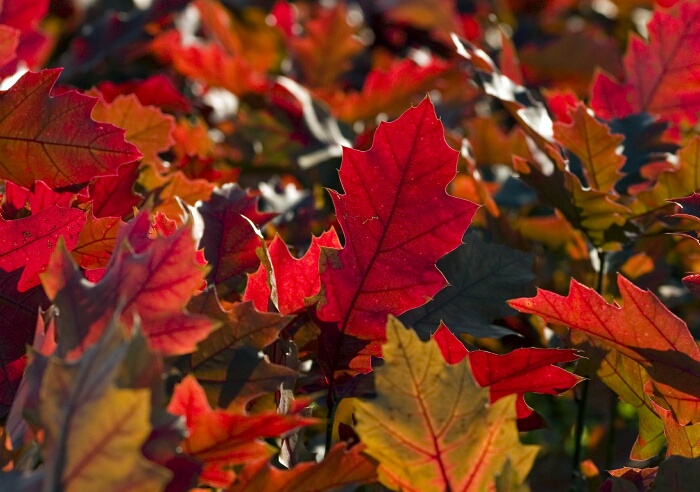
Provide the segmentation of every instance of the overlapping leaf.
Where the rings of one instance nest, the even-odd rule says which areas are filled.
[[[28,217],[15,220],[5,220],[0,218],[0,268],[9,273],[24,266],[17,288],[20,292],[24,292],[31,288],[40,284],[39,273],[45,270],[60,238],[63,236],[66,248],[70,250],[76,245],[79,233],[86,221],[86,217],[83,211],[73,208],[65,208],[53,205]]]
[[[345,443],[338,443],[331,448],[320,463],[308,462],[300,463],[291,469],[283,470],[271,466],[267,460],[263,460],[245,467],[232,487],[227,492],[321,492],[335,490],[340,487],[370,483],[377,481],[375,463],[363,453],[365,446],[360,444],[348,449]]]
[[[677,123],[685,118],[695,123],[700,106],[700,75],[694,55],[700,48],[700,5],[691,1],[683,1],[674,14],[657,9],[648,25],[649,39],[648,43],[635,35],[631,36],[624,60],[625,80],[621,83],[614,81],[607,74],[599,73],[592,88],[592,106],[598,115],[605,118],[622,117],[645,111]]]
[[[497,337],[513,333],[509,330],[492,324],[493,320],[512,313],[505,301],[520,296],[528,292],[535,292],[532,283],[534,278],[530,256],[498,244],[489,244],[475,234],[466,234],[463,244],[459,248],[438,260],[437,265],[450,284],[436,294],[431,301],[400,316],[402,323],[415,329],[421,338],[425,340],[437,329],[442,320],[454,333],[468,333],[476,337]]]
[[[566,297],[540,290],[535,298],[516,299],[509,303],[519,311],[541,315],[546,321],[563,324],[597,338],[643,366],[651,378],[652,387],[646,386],[645,391],[663,399],[681,425],[700,422],[700,351],[685,323],[670,312],[652,293],[640,289],[620,275],[618,281],[623,305],[609,304],[593,290],[572,280],[569,293]]]
[[[158,154],[169,149],[173,143],[171,133],[174,127],[174,121],[172,117],[164,114],[157,108],[142,105],[135,95],[119,95],[110,104],[101,99],[92,111],[92,116],[95,120],[112,124],[126,131],[125,136],[126,141],[136,146],[143,156],[143,163],[161,163]]]
[[[381,125],[377,131],[372,149],[366,152],[345,149],[340,179],[346,194],[331,193],[337,216],[345,237],[343,250],[322,249],[320,261],[322,289],[318,311],[320,319],[339,322],[339,334],[370,341],[384,340],[387,314],[398,315],[423,303],[438,292],[447,282],[434,264],[442,256],[457,247],[476,210],[473,203],[446,195],[445,188],[455,175],[456,152],[450,149],[444,141],[442,126],[435,116],[431,103],[426,99],[417,107],[409,110],[395,122]],[[336,345],[330,349],[330,368],[336,368],[341,347],[331,339],[321,343]]]
[[[262,264],[254,274],[249,275],[243,300],[251,300],[259,311],[267,311],[271,293],[270,283],[274,282],[277,310],[283,314],[290,314],[305,307],[304,299],[318,294],[321,285],[318,269],[318,265],[322,247],[340,249],[340,242],[334,229],[324,233],[318,238],[314,236],[308,251],[299,260],[293,257],[282,240],[277,235],[267,248],[267,253],[274,279],[269,281],[267,272]]]
[[[8,90],[0,93],[0,177],[26,187],[32,186],[35,180],[43,180],[50,188],[86,183],[96,176],[114,175],[121,164],[138,159],[141,155],[134,146],[124,141],[124,131],[111,125],[95,123],[90,117],[90,112],[98,100],[73,92],[68,92],[52,98],[49,93],[61,70],[45,70],[38,73],[29,72],[23,76]]]
[[[576,361],[579,357],[573,350],[525,348],[520,348],[506,354],[500,355],[480,350],[469,352],[464,346],[449,330],[447,326],[442,323],[433,338],[437,343],[446,362],[456,365],[467,357],[475,382],[482,388],[488,388],[491,403],[511,394],[517,395],[516,406],[519,430],[523,431],[538,428],[544,425],[542,418],[529,407],[522,396],[526,393],[536,393],[558,395],[572,388],[583,379],[555,365],[560,363]]]
[[[151,410],[150,389],[119,388],[114,384],[129,346],[113,319],[103,337],[74,363],[51,357],[47,362],[40,389],[39,417],[45,430],[43,481],[47,490],[79,491],[95,487],[106,490],[130,489],[159,490],[171,479],[169,472],[144,458],[140,450],[151,430],[150,419]]]
[[[569,112],[572,122],[571,124],[555,123],[553,127],[554,131],[554,136],[566,149],[574,154],[580,160],[590,187],[606,193],[613,190],[616,182],[622,177],[621,170],[625,162],[625,157],[616,151],[623,141],[623,137],[619,135],[613,135],[607,126],[597,121],[588,111],[585,105],[579,103],[575,108]]]
[[[236,289],[241,281],[245,278],[245,273],[250,273],[258,267],[259,260],[255,251],[260,245],[260,241],[250,224],[243,216],[249,219],[258,227],[270,220],[275,214],[259,212],[257,208],[257,197],[235,185],[229,184],[213,192],[210,199],[199,206],[198,209],[204,221],[204,233],[200,246],[204,248],[204,254],[211,268],[206,280],[211,284],[216,285],[221,297],[224,298]]]
[[[73,261],[62,248],[53,257],[48,271],[43,278],[44,289],[60,310],[60,323],[68,350],[80,352],[100,337],[105,323],[119,307],[123,322],[131,327],[135,315],[143,321],[143,331],[153,348],[169,355],[191,352],[198,341],[206,337],[213,326],[207,317],[191,315],[183,309],[191,297],[203,284],[204,268],[198,261],[189,223],[166,237],[148,238],[151,224],[147,213],[141,213],[121,229],[117,239],[118,251],[112,256],[101,280],[96,284],[86,283]]]
[[[385,364],[375,370],[377,393],[376,399],[356,401],[357,431],[367,448],[366,453],[380,461],[378,471],[381,482],[393,489],[412,490],[454,490],[475,491],[486,490],[495,486],[495,476],[501,472],[506,460],[511,460],[522,482],[529,471],[536,453],[536,447],[521,445],[517,433],[514,397],[508,397],[488,406],[488,389],[478,389],[466,361],[452,365],[446,364],[435,341],[421,342],[413,332],[404,328],[395,318],[390,318],[387,327],[387,342],[383,347]]]
[[[168,412],[185,417],[190,435],[182,445],[185,453],[205,463],[200,480],[209,485],[224,487],[229,486],[236,476],[231,467],[268,457],[272,454],[273,449],[260,438],[277,437],[298,427],[314,423],[316,419],[311,419],[295,415],[279,415],[275,413],[265,413],[253,415],[238,414],[221,410],[212,410],[207,401],[205,393],[194,377],[188,375],[177,387],[168,408]]]

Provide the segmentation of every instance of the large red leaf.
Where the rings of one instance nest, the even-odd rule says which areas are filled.
[[[604,74],[598,74],[592,89],[592,106],[598,115],[606,118],[623,117],[636,112],[646,111],[675,122],[685,118],[693,122],[697,120],[697,113],[700,109],[700,72],[698,68],[696,54],[700,49],[700,3],[687,1],[680,5],[676,17],[670,13],[656,10],[648,26],[649,43],[635,35],[631,36],[624,61],[626,77],[624,83],[615,82]]]
[[[168,407],[168,412],[185,417],[189,435],[182,447],[185,453],[203,462],[205,467],[199,480],[215,487],[229,486],[236,476],[231,467],[270,456],[274,450],[260,438],[280,436],[298,427],[315,423],[316,419],[308,418],[296,415],[279,415],[275,413],[265,413],[253,415],[242,415],[223,410],[212,410],[207,400],[204,390],[193,376],[187,376],[176,388],[172,399]]]
[[[653,386],[644,389],[649,393],[662,397],[673,412],[675,417],[681,425],[700,422],[700,350],[684,322],[668,310],[651,292],[640,289],[620,275],[617,281],[623,302],[622,306],[608,303],[592,289],[572,280],[568,296],[561,296],[551,292],[540,290],[535,298],[523,298],[510,301],[510,305],[523,312],[537,314],[547,321],[567,325],[597,338],[643,366],[651,377]]]
[[[11,180],[20,185],[30,188],[36,180],[43,180],[49,187],[53,188],[87,182],[98,175],[113,175],[121,164],[138,159],[141,155],[135,147],[124,140],[124,131],[109,124],[97,124],[89,116],[97,100],[72,91],[50,98],[49,93],[60,73],[59,69],[24,74],[9,90],[0,93],[0,178]]]
[[[448,195],[444,190],[456,173],[457,153],[446,144],[441,123],[437,119],[431,102],[427,98],[418,107],[410,109],[395,122],[381,125],[376,132],[373,146],[367,153],[346,148],[339,176],[346,194],[331,192],[337,216],[345,237],[345,244],[342,250],[323,248],[320,261],[322,287],[318,312],[321,320],[339,322],[339,334],[374,342],[384,340],[387,314],[398,315],[427,301],[446,285],[446,280],[434,264],[438,259],[461,244],[461,239],[477,208],[476,204]],[[325,345],[331,345],[329,366],[331,371],[336,369],[341,356],[342,340],[326,331]]]
[[[282,314],[290,314],[305,307],[304,299],[318,293],[320,288],[320,279],[318,271],[318,264],[322,247],[340,249],[340,244],[335,230],[331,229],[317,238],[313,236],[310,248],[302,258],[297,259],[293,257],[280,237],[276,236],[270,244],[267,250],[275,280],[277,309]],[[265,267],[262,264],[254,274],[249,275],[243,300],[251,300],[258,311],[267,311],[271,293],[268,277]]]
[[[79,232],[85,223],[85,213],[79,209],[58,207],[58,205],[53,205],[31,216],[20,219],[8,221],[0,218],[0,263],[0,267],[8,273],[23,266],[24,268],[17,287],[20,293],[40,284],[39,273],[45,269],[58,242],[59,237],[63,237],[68,250],[72,249],[76,244]]]

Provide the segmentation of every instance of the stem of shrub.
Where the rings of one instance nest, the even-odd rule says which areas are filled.
[[[572,458],[572,475],[571,490],[574,492],[583,491],[585,488],[585,479],[582,475],[580,469],[580,464],[583,452],[583,436],[585,425],[585,415],[586,407],[589,391],[590,379],[586,378],[581,384],[581,394],[577,401],[578,405],[576,422],[575,426],[574,441],[575,446]],[[602,296],[604,288],[604,282],[606,267],[606,252],[597,249],[599,261],[598,269],[595,282],[595,291]]]

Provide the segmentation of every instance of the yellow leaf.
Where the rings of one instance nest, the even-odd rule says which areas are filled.
[[[421,342],[414,331],[405,329],[399,321],[391,316],[387,325],[387,342],[383,347],[385,364],[375,370],[377,398],[356,401],[357,431],[367,448],[366,453],[379,461],[379,477],[383,484],[394,489],[422,491],[439,490],[480,491],[495,487],[495,476],[500,474],[509,459],[518,477],[524,479],[532,466],[538,447],[521,445],[518,437],[514,396],[504,398],[488,407],[489,390],[477,387],[466,359],[459,364],[449,365],[445,362],[436,341]]]

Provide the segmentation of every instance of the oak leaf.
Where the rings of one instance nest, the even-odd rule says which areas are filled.
[[[620,275],[618,279],[618,285],[623,301],[622,305],[608,303],[595,291],[572,280],[568,296],[563,296],[539,289],[536,297],[511,300],[510,304],[520,311],[539,315],[547,321],[566,325],[596,338],[643,366],[651,378],[645,389],[646,393],[659,400],[672,411],[677,421],[682,425],[700,422],[700,350],[684,322],[672,313],[650,292],[640,289]]]
[[[90,112],[98,100],[71,91],[52,98],[49,93],[60,72],[59,68],[35,73],[29,72],[24,75],[8,90],[0,93],[0,177],[26,187],[32,186],[36,180],[42,180],[51,188],[86,183],[96,176],[114,175],[121,164],[138,159],[141,155],[135,147],[124,140],[124,131],[111,125],[96,123],[90,117]]]
[[[371,400],[356,400],[357,432],[367,448],[365,452],[380,462],[378,472],[381,483],[391,488],[410,491],[435,490],[481,491],[495,487],[495,476],[501,473],[506,460],[510,460],[522,481],[530,470],[538,447],[521,445],[516,426],[515,396],[506,397],[488,406],[489,390],[479,388],[473,379],[469,363],[465,360],[452,366],[446,364],[435,341],[421,342],[413,331],[405,329],[396,318],[390,318],[387,327],[387,342],[383,347],[385,364],[375,370],[377,397]]]
[[[345,194],[330,192],[345,239],[344,249],[339,250],[322,248],[320,264],[322,286],[318,311],[319,319],[339,323],[337,335],[326,331],[322,333],[320,343],[330,347],[325,356],[332,372],[337,369],[344,335],[371,342],[384,341],[387,314],[398,315],[424,303],[447,284],[435,263],[438,259],[457,247],[477,208],[476,204],[447,195],[445,189],[456,173],[457,153],[448,147],[444,139],[442,126],[436,117],[431,103],[427,98],[418,107],[410,109],[394,122],[380,125],[376,132],[373,146],[367,153],[344,148],[344,157],[339,175]]]
[[[271,456],[273,449],[261,439],[280,436],[296,428],[314,423],[317,420],[296,415],[279,415],[275,413],[265,413],[253,415],[239,414],[223,410],[214,410],[210,407],[203,389],[193,376],[186,376],[175,390],[167,411],[185,418],[189,434],[182,446],[185,453],[203,462],[205,466],[200,479],[204,483],[217,487],[225,487],[231,484],[235,477],[232,467]]]
[[[599,73],[593,83],[591,106],[599,116],[605,118],[622,117],[645,111],[676,123],[686,118],[692,123],[697,121],[697,114],[700,109],[700,77],[694,55],[700,48],[700,5],[694,2],[687,1],[681,3],[675,13],[656,9],[648,25],[648,42],[633,34],[630,38],[624,60],[625,78],[624,82],[613,81],[606,73]]]

